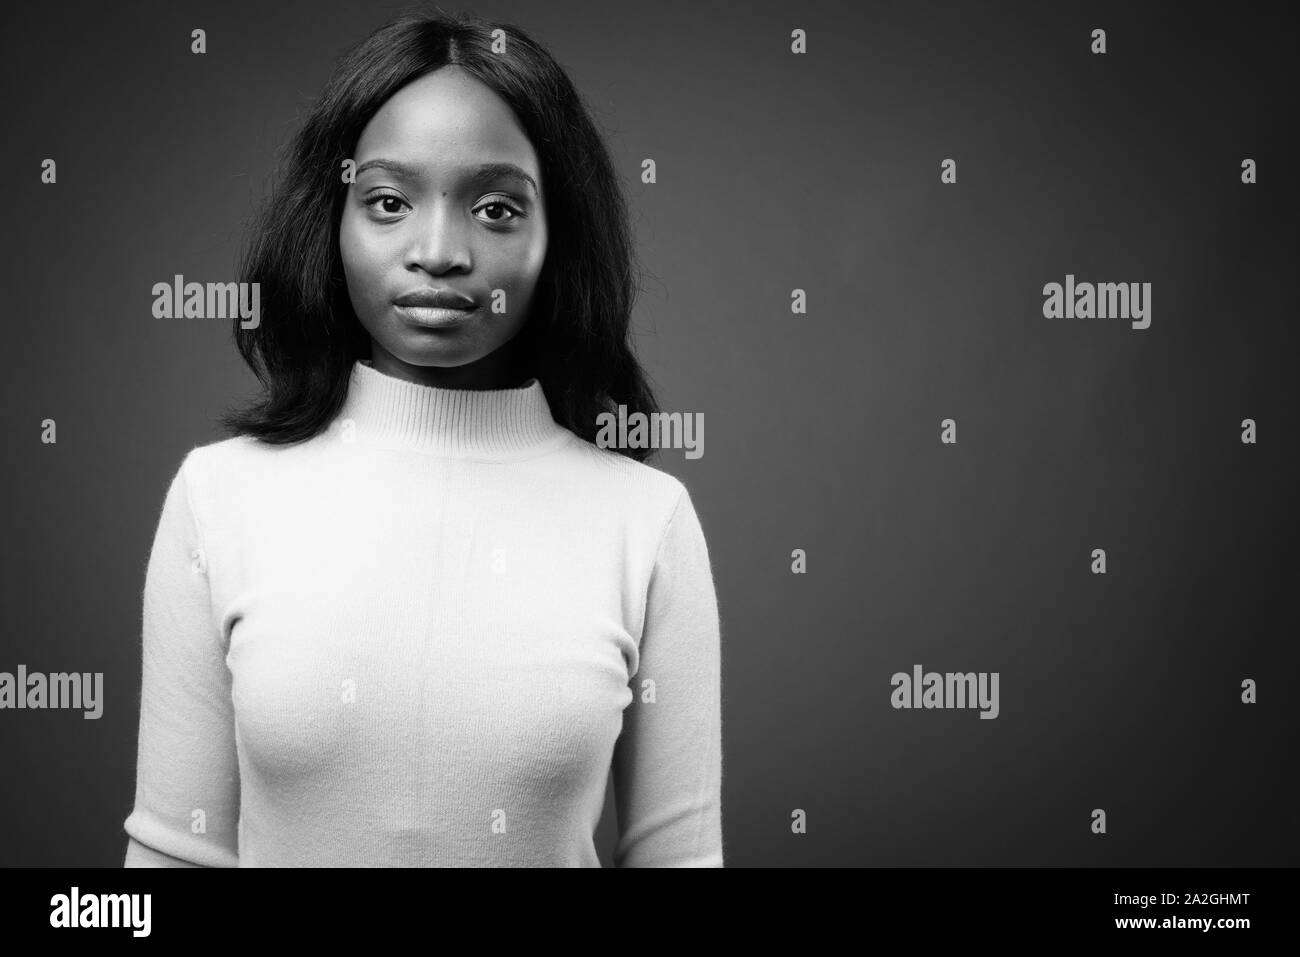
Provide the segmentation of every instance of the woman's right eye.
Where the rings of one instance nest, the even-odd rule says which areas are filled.
[[[364,203],[367,207],[375,208],[379,203],[388,202],[405,205],[408,205],[401,198],[392,194],[378,194],[365,200]],[[400,212],[400,209],[383,208],[379,211],[392,215]]]

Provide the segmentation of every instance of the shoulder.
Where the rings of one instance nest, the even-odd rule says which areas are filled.
[[[272,445],[248,436],[238,436],[193,447],[184,455],[179,471],[190,483],[201,483],[214,475],[236,475],[274,460],[293,447]]]
[[[288,462],[303,457],[299,445],[273,445],[248,436],[238,436],[192,447],[184,454],[173,481],[183,486],[193,505],[202,510],[203,504],[232,497],[236,500],[245,500],[248,495],[257,495],[259,489],[264,491],[274,484],[276,477]]]
[[[627,509],[651,516],[662,526],[666,524],[683,500],[689,500],[687,488],[681,480],[660,468],[631,458],[609,449],[603,449],[575,435],[568,451],[567,458],[585,488],[596,498],[617,500]]]

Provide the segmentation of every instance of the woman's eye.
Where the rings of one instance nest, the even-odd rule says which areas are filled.
[[[499,214],[489,218],[489,222],[497,223],[508,222],[513,219],[521,217],[523,213],[511,205],[501,201],[494,201],[480,206],[476,211],[495,209],[510,213],[509,218]]]
[[[508,222],[515,218],[523,217],[524,213],[511,204],[501,201],[493,201],[479,206],[474,212],[481,212],[487,210],[493,210],[497,212],[487,214],[486,222],[497,223]],[[387,215],[396,215],[401,212],[401,207],[409,205],[404,199],[392,194],[379,194],[364,200],[364,205]]]
[[[395,195],[389,194],[379,194],[364,201],[367,207],[375,208],[379,203],[388,203],[406,205],[405,201]],[[381,212],[394,215],[401,210],[385,207],[380,210]]]

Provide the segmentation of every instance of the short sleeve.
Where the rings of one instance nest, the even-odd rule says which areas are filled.
[[[630,683],[634,699],[624,712],[624,726],[614,749],[613,768],[618,834],[613,860],[615,867],[723,867],[721,816],[721,727],[720,620],[706,540],[688,491],[683,487],[658,549],[648,591],[638,670]]]
[[[177,866],[238,866],[239,779],[230,678],[219,627],[213,621],[208,558],[193,506],[190,473],[195,453],[191,453],[177,472],[167,493],[148,562],[143,597],[142,676],[134,808],[123,825],[130,838],[124,863],[126,867]]]

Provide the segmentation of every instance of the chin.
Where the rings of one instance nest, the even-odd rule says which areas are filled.
[[[409,366],[452,368],[467,365],[483,357],[476,351],[455,348],[452,344],[433,343],[423,347],[417,347],[399,352],[393,351],[394,356]]]

